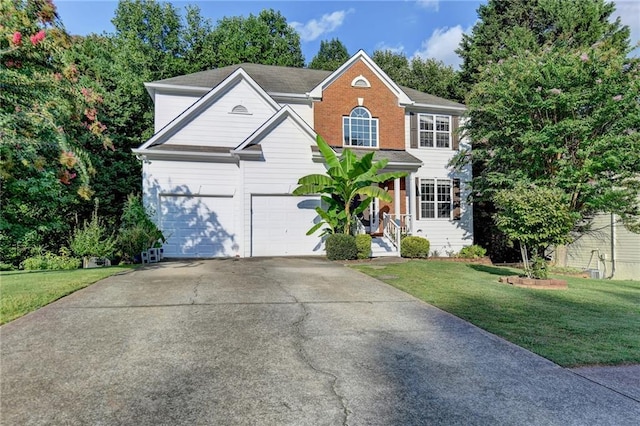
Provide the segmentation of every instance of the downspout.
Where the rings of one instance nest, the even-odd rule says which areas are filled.
[[[615,214],[612,213],[610,216],[611,236],[611,261],[612,265],[611,274],[607,279],[611,279],[614,277],[616,270],[616,250],[615,241],[616,237],[615,220]]]

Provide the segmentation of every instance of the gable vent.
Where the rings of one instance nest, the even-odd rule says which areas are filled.
[[[237,105],[233,107],[230,113],[235,114],[249,114],[249,112],[247,108],[245,106],[241,105]]]
[[[354,87],[364,88],[368,88],[372,86],[370,84],[369,82],[364,76],[360,75],[358,77],[354,78],[354,79],[351,84]]]

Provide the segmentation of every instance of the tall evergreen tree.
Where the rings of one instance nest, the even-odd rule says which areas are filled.
[[[536,50],[549,43],[559,43],[568,47],[589,46],[604,39],[611,39],[612,43],[619,48],[625,48],[629,35],[629,29],[621,25],[619,18],[611,23],[610,18],[615,9],[614,3],[603,0],[490,0],[478,8],[478,22],[474,25],[471,34],[465,34],[459,48],[455,51],[464,59],[461,68],[461,81],[469,88],[477,82],[481,67],[491,62],[495,62],[509,57],[519,50]]]
[[[350,57],[346,47],[344,45],[339,39],[335,38],[329,41],[321,41],[319,50],[310,63],[308,67],[311,69],[334,71],[347,61]]]

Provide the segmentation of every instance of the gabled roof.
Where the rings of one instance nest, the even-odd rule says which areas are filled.
[[[217,85],[235,71],[241,68],[248,74],[268,93],[305,94],[328,76],[331,72],[319,70],[247,63],[243,63],[224,67],[147,83],[147,87],[175,87],[182,86],[209,89]]]
[[[180,130],[183,126],[201,113],[223,96],[229,88],[234,86],[244,79],[256,92],[260,96],[272,107],[274,112],[278,110],[280,106],[252,79],[242,68],[238,68],[227,76],[217,85],[173,120],[151,137],[147,142],[140,146],[139,150],[143,150],[163,143]]]
[[[262,139],[281,123],[285,120],[290,120],[300,128],[304,132],[308,135],[311,141],[315,141],[317,135],[313,129],[288,105],[285,105],[262,125],[232,152],[237,153],[248,149],[260,143]]]
[[[318,99],[322,97],[322,91],[337,79],[356,62],[361,61],[377,76],[379,80],[383,82],[388,89],[397,96],[400,104],[408,105],[414,103],[395,82],[385,73],[382,70],[363,50],[360,50],[337,69],[329,75],[321,82],[314,87],[309,93],[311,97]]]
[[[247,63],[243,63],[171,78],[144,84],[151,93],[158,88],[205,92],[218,85],[238,69],[242,69],[266,92],[272,96],[277,95],[296,95],[305,97],[329,78],[333,73],[328,71]],[[397,86],[409,99],[414,106],[439,107],[449,109],[463,111],[465,106],[459,103],[402,86]],[[351,59],[365,57],[357,54]],[[371,63],[377,67],[373,61],[369,59]]]

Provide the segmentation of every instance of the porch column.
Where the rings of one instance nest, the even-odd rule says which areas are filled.
[[[410,215],[410,220],[408,224],[410,234],[414,234],[416,215],[415,200],[416,196],[415,194],[414,175],[413,173],[409,173],[405,178],[406,190],[407,198],[406,209],[406,213]]]
[[[400,193],[401,195],[400,184],[400,178],[395,178],[394,181],[394,212],[396,221],[399,221],[401,212],[400,211],[400,202],[401,198]]]

